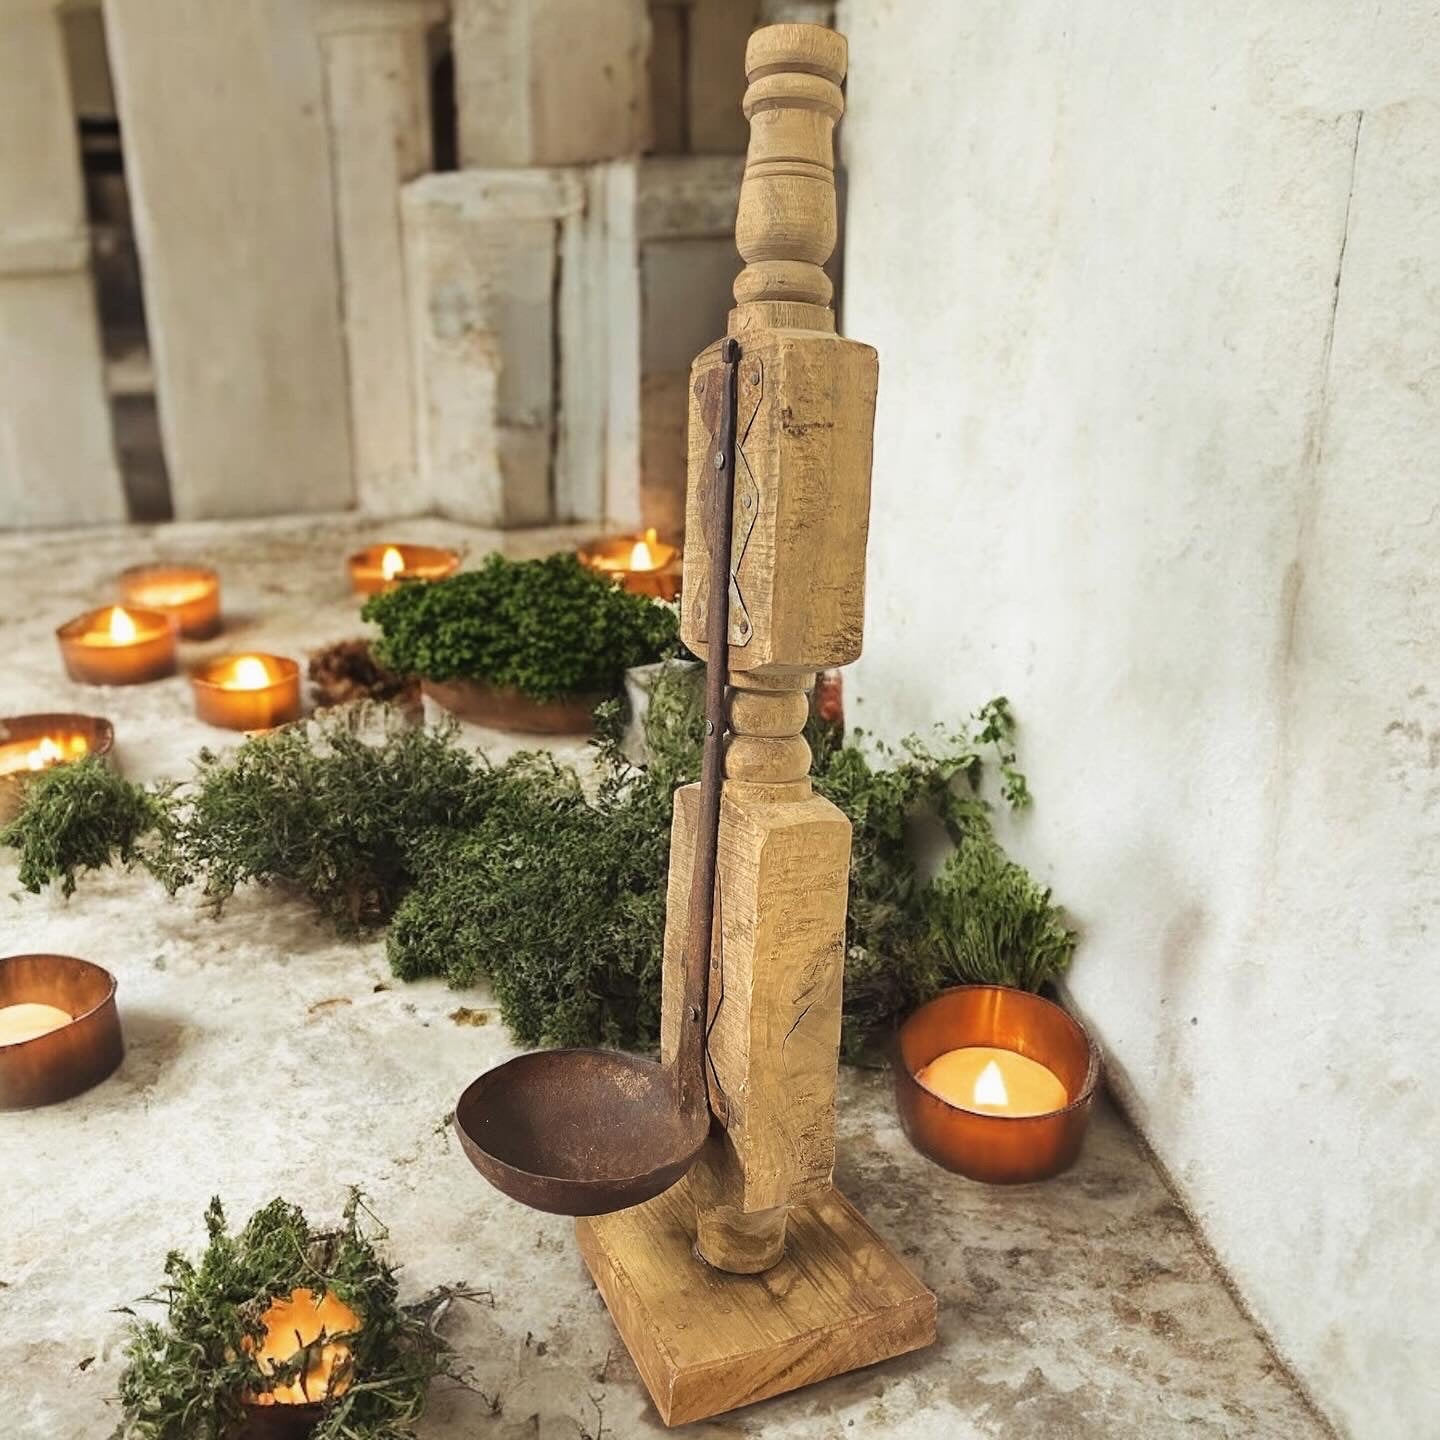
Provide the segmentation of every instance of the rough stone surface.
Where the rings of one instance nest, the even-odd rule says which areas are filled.
[[[839,8],[851,55],[843,144],[849,177],[845,329],[880,353],[866,649],[851,689],[850,719],[888,738],[1006,692],[1015,704],[1037,807],[1011,839],[1083,927],[1072,991],[1104,1040],[1135,1115],[1261,1321],[1336,1421],[1366,1440],[1403,1440],[1437,1431],[1437,1382],[1404,1342],[1440,1326],[1440,1103],[1433,1083],[1440,836],[1440,506],[1440,246],[1440,97],[1433,62],[1440,31],[1435,7],[1217,3],[1201,7],[1089,7],[1060,21],[1052,5],[848,0]]]
[[[492,1288],[494,1303],[456,1315],[451,1333],[486,1395],[442,1394],[420,1429],[426,1440],[574,1440],[574,1436],[657,1437],[664,1434],[577,1256],[568,1221],[526,1211],[487,1189],[443,1124],[469,1078],[514,1052],[486,992],[392,981],[380,941],[339,943],[282,894],[243,892],[217,921],[183,898],[169,903],[141,876],[91,876],[69,904],[49,896],[0,901],[0,953],[50,949],[92,956],[114,969],[130,1052],[120,1072],[90,1094],[48,1110],[0,1116],[0,1427],[14,1440],[96,1440],[115,1423],[111,1397],[122,1360],[122,1305],[154,1287],[167,1249],[199,1244],[203,1206],[218,1193],[236,1220],[278,1192],[323,1218],[359,1183],[390,1226],[408,1292],[460,1278]],[[845,1071],[840,1095],[837,1182],[940,1295],[940,1341],[934,1349],[686,1430],[699,1438],[889,1436],[902,1440],[1157,1440],[1317,1440],[1325,1433],[1237,1308],[1132,1133],[1104,1107],[1077,1169],[1047,1186],[990,1190],[937,1170],[912,1151],[898,1130],[883,1076]],[[0,610],[7,710],[93,706],[117,719],[121,762],[133,777],[174,774],[200,744],[225,738],[194,723],[181,679],[126,691],[82,691],[61,677],[52,624],[107,598],[110,574],[158,551],[204,557],[221,568],[231,626],[216,646],[265,646],[295,654],[358,629],[342,569],[346,551],[381,536],[349,520],[204,526],[0,540]],[[398,538],[470,543],[472,559],[495,542],[532,554],[565,541],[564,531],[497,536],[431,520],[389,527]],[[15,888],[10,859],[0,860],[0,892]]]

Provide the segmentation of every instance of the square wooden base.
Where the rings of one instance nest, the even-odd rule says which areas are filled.
[[[936,1299],[873,1231],[856,1209],[835,1190],[791,1211],[785,1257],[768,1272],[748,1277],[714,1270],[696,1257],[693,1209],[684,1180],[663,1195],[634,1209],[576,1221],[580,1250],[664,1422],[671,1426],[705,1418],[925,1346],[935,1341]]]

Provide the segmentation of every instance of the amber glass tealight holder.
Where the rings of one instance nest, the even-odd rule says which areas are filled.
[[[395,588],[404,581],[432,581],[446,578],[459,568],[461,557],[457,551],[441,547],[413,544],[379,543],[349,556],[348,567],[354,593],[366,596]]]
[[[297,719],[301,711],[300,676],[298,663],[285,657],[265,654],[222,655],[203,663],[190,673],[197,717],[205,723],[223,728],[246,731],[266,730]]]
[[[579,547],[577,554],[582,564],[614,579],[628,591],[667,601],[674,601],[680,593],[682,574],[682,555],[679,546],[661,541],[652,527],[641,534],[624,534],[599,537]]]
[[[56,632],[67,674],[74,680],[89,684],[115,686],[150,682],[175,673],[177,627],[169,615],[157,610],[126,606],[108,606],[83,614],[59,627]]]
[[[972,985],[947,989],[911,1014],[897,1030],[892,1065],[898,1110],[905,1133],[920,1152],[946,1168],[987,1184],[1019,1184],[1047,1179],[1069,1168],[1082,1149],[1101,1066],[1098,1051],[1083,1027],[1059,1006],[1031,992],[1002,986]],[[970,1047],[993,1047],[1044,1065],[1062,1085],[1068,1103],[1046,1114],[1018,1115],[965,1108],[937,1095],[916,1077],[925,1067],[945,1053]]]
[[[210,567],[179,563],[156,563],[134,566],[120,573],[119,582],[121,598],[126,605],[161,611],[174,619],[183,638],[196,640],[212,638],[221,628],[219,575]]]

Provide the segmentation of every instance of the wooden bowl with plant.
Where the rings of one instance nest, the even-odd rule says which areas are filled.
[[[368,599],[362,614],[381,628],[375,656],[391,670],[419,675],[424,693],[459,718],[499,729],[552,734],[588,733],[595,705],[619,692],[626,669],[653,662],[677,646],[679,625],[674,610],[647,597],[632,594],[584,566],[570,553],[517,562],[494,554],[477,568],[435,583],[406,585]]]

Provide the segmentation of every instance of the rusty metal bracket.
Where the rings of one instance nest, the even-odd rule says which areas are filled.
[[[730,572],[730,644],[741,648],[749,643],[754,632],[740,577],[745,551],[759,516],[761,493],[744,452],[744,444],[762,402],[764,387],[764,368],[762,360],[742,356],[737,379],[737,418],[733,521]],[[725,366],[721,364],[705,371],[696,378],[694,389],[709,442],[711,462],[720,455],[720,430],[723,411]],[[704,472],[701,506],[702,517],[710,512],[709,490],[720,470],[712,462]],[[702,588],[700,595],[686,598],[686,603],[693,605],[696,622],[703,622],[707,591]]]

